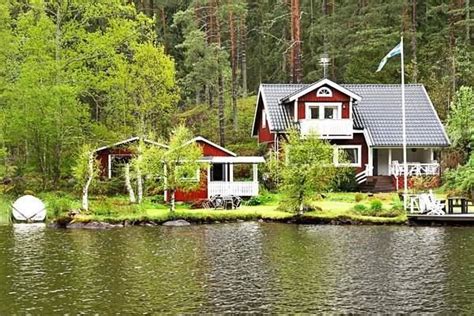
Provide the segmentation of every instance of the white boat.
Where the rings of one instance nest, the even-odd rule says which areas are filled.
[[[44,203],[40,199],[30,195],[24,195],[16,200],[12,205],[12,215],[14,220],[20,222],[40,222],[45,220],[46,216],[46,207]]]

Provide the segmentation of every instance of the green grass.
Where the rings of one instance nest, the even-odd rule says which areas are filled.
[[[10,208],[11,203],[10,199],[6,196],[4,195],[0,195],[0,225],[2,225],[10,223],[10,218],[11,206]]]

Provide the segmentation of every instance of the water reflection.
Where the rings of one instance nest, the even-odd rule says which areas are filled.
[[[316,313],[320,312],[357,313],[431,312],[468,313],[474,309],[474,255],[471,250],[474,240],[471,228],[437,227],[315,226],[273,224],[243,223],[237,224],[193,226],[180,228],[132,228],[98,231],[49,229],[40,225],[0,226],[0,314],[127,313],[210,313],[239,312],[276,313]]]

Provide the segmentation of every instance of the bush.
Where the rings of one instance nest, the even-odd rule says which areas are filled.
[[[57,218],[73,209],[73,201],[65,197],[57,197],[50,199],[47,203],[47,208],[48,216],[50,217]]]
[[[383,206],[381,201],[379,199],[375,199],[370,202],[370,209],[373,211],[377,212],[382,211]]]
[[[355,179],[355,169],[353,168],[341,168],[336,174],[336,175],[333,179],[331,186],[332,191],[337,192],[354,192],[357,188],[357,183]]]
[[[367,211],[367,207],[363,204],[356,204],[354,207],[354,211],[355,211],[359,213],[365,213]]]
[[[365,199],[365,195],[361,193],[356,193],[355,196],[355,202],[357,202],[357,203]]]

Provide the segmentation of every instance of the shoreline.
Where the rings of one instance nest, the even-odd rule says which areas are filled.
[[[135,226],[149,227],[164,226],[169,226],[174,227],[179,226],[200,225],[252,222],[271,223],[314,225],[377,225],[404,226],[411,225],[405,215],[397,217],[381,217],[355,216],[342,215],[331,217],[304,214],[300,216],[289,214],[290,216],[283,218],[264,218],[257,216],[251,218],[245,217],[228,218],[220,220],[200,218],[184,217],[177,216],[164,219],[138,218],[123,219],[113,218],[96,219],[91,217],[65,217],[54,219],[46,223],[50,227],[61,229],[102,229],[119,228]],[[190,223],[186,225],[166,225],[166,223],[180,221]]]

